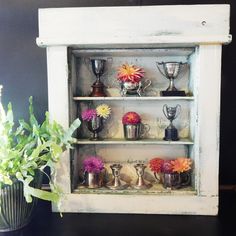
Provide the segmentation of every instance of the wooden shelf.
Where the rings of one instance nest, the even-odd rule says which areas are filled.
[[[132,141],[123,139],[119,139],[118,138],[114,139],[107,139],[95,141],[88,139],[77,139],[76,145],[77,144],[83,145],[86,144],[109,144],[120,145],[118,144],[127,145],[135,145],[139,144],[146,145],[152,144],[157,145],[193,145],[194,143],[192,140],[188,139],[181,139],[178,141],[167,141],[160,139],[145,139]]]
[[[89,189],[82,185],[80,185],[72,192],[75,194],[120,194],[125,195],[123,194],[130,195],[178,195],[185,195],[183,196],[190,195],[196,195],[197,193],[191,186],[183,188],[176,190],[166,189],[160,184],[153,184],[153,186],[149,189],[143,190],[139,190],[132,188],[132,185],[126,189],[124,190],[111,190],[105,187],[103,187],[95,189]]]
[[[72,100],[77,101],[104,101],[102,100],[107,101],[169,101],[167,100],[173,101],[177,101],[181,100],[185,101],[194,101],[195,98],[192,96],[180,97],[174,96],[176,97],[89,97],[77,96],[72,98],[74,99]]]

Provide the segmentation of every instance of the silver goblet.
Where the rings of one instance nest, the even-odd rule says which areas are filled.
[[[179,74],[180,70],[182,69],[183,65],[185,65],[188,63],[176,62],[164,62],[158,63],[157,61],[156,65],[160,73],[169,80],[169,85],[166,91],[161,91],[161,95],[164,96],[186,96],[185,91],[178,91],[174,84],[174,80],[176,79]],[[162,66],[162,69],[159,67]]]
[[[98,136],[98,134],[101,130],[102,132],[103,126],[103,119],[102,117],[94,116],[91,120],[87,122],[87,126],[89,130],[90,131],[91,131],[93,135],[92,136],[90,139],[90,140],[94,140],[94,141],[98,140],[102,140],[103,139]]]

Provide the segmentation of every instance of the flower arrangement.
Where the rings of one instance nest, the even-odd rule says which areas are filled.
[[[141,118],[139,114],[135,112],[127,112],[122,118],[122,123],[125,125],[131,124],[133,125],[141,123]]]
[[[143,69],[137,66],[131,64],[125,63],[127,64],[124,64],[118,68],[118,72],[117,77],[118,81],[123,82],[139,83],[144,76],[144,72],[145,73]]]
[[[98,106],[94,109],[88,109],[82,112],[82,120],[85,121],[90,121],[96,116],[106,119],[110,116],[111,112],[111,108],[106,104],[102,104]]]
[[[180,157],[174,160],[164,160],[160,158],[157,157],[152,159],[149,162],[149,166],[151,170],[155,173],[169,173],[167,174],[174,173],[181,173],[191,170],[192,160],[188,158],[182,157]]]
[[[88,156],[83,162],[83,167],[84,171],[88,172],[89,173],[93,173],[97,174],[101,172],[104,168],[104,163],[100,157],[98,156]]]
[[[191,159],[186,158],[182,157],[179,157],[181,158],[177,158],[176,160],[171,161],[172,168],[173,172],[182,173],[187,171],[191,169],[192,162]]]

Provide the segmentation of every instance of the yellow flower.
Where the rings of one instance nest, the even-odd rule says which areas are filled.
[[[96,109],[97,115],[105,119],[108,118],[111,113],[111,108],[106,104],[103,104],[99,105]]]

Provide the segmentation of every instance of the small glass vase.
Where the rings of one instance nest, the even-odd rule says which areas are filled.
[[[103,119],[102,117],[94,116],[91,120],[87,122],[87,126],[90,132],[91,130],[92,134],[92,137],[89,139],[94,141],[98,140],[102,140],[103,139],[99,137],[98,133],[101,132],[104,126],[103,125]]]

